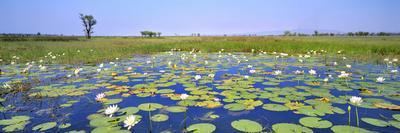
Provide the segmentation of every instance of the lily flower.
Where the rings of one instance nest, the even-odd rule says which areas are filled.
[[[119,109],[118,105],[110,105],[107,109],[106,107],[105,114],[108,115],[110,116],[108,117],[112,117],[113,114],[119,110]]]
[[[315,70],[312,69],[308,71],[310,75],[316,75],[317,74]]]
[[[189,94],[188,96],[185,92],[184,94],[181,94],[180,98],[183,100],[187,99],[189,96]]]
[[[201,75],[197,75],[193,78],[195,78],[195,80],[197,80],[201,79]]]
[[[377,77],[379,78],[376,78],[376,82],[381,83],[383,83],[385,79],[386,78],[381,77]]]
[[[255,73],[257,71],[253,69],[248,71],[250,72],[248,73]]]
[[[275,70],[277,71],[274,71],[274,75],[281,75],[282,73],[283,72],[279,70]]]
[[[97,100],[95,101],[100,101],[106,97],[107,96],[103,93],[99,93],[100,94],[97,94],[95,99]]]
[[[363,101],[361,97],[353,96],[350,98],[350,102],[356,105],[361,105],[361,104]]]
[[[132,115],[128,115],[130,116],[127,116],[125,120],[123,121],[124,123],[124,127],[129,127],[127,129],[129,130],[139,122],[139,121],[136,120],[136,116]]]

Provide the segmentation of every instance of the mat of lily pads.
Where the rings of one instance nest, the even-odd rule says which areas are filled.
[[[40,60],[28,62],[19,62],[18,58],[13,58],[12,63],[5,63],[1,66],[0,109],[0,132],[92,132],[96,133],[111,132],[196,132],[200,133],[215,132],[275,132],[279,133],[316,132],[400,132],[400,82],[399,68],[397,59],[388,58],[379,62],[361,62],[348,57],[343,53],[328,54],[324,50],[312,51],[304,54],[290,55],[283,53],[256,51],[252,53],[227,53],[222,50],[217,53],[202,53],[195,50],[190,52],[171,51],[152,55],[134,55],[128,59],[116,59],[93,65],[81,64],[52,64],[59,53],[49,53]]]

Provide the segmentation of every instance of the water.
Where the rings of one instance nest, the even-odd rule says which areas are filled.
[[[399,113],[394,110],[376,108],[375,103],[388,103],[392,105],[399,105],[399,74],[389,72],[398,69],[396,62],[389,64],[373,64],[366,62],[356,62],[349,59],[345,60],[335,57],[324,59],[318,55],[307,58],[302,57],[304,63],[298,62],[299,57],[285,57],[277,58],[273,55],[241,53],[203,53],[171,52],[152,55],[138,55],[130,59],[118,60],[111,62],[104,62],[104,67],[92,66],[45,64],[47,70],[40,70],[39,63],[34,63],[28,74],[21,74],[21,70],[27,65],[4,65],[0,67],[5,72],[0,78],[1,82],[9,84],[13,89],[2,88],[1,95],[3,99],[0,118],[4,120],[23,115],[30,117],[29,122],[21,129],[13,132],[32,132],[33,127],[46,122],[57,122],[56,126],[44,131],[45,132],[91,131],[96,128],[90,125],[89,115],[96,114],[105,117],[104,110],[107,106],[106,101],[100,102],[95,101],[96,94],[104,92],[108,100],[121,99],[121,102],[115,103],[121,109],[128,107],[136,107],[144,103],[158,103],[163,105],[164,107],[150,112],[152,116],[156,114],[167,114],[169,119],[162,122],[152,122],[152,132],[182,132],[184,128],[184,112],[174,113],[167,111],[165,107],[180,105],[179,95],[185,93],[190,95],[188,99],[195,102],[210,101],[223,105],[215,108],[200,107],[195,105],[187,108],[187,126],[198,123],[210,123],[216,126],[215,132],[240,132],[231,126],[231,122],[242,119],[252,120],[260,124],[265,132],[273,131],[272,125],[279,123],[291,123],[303,126],[298,120],[308,115],[296,113],[298,109],[283,111],[271,111],[262,108],[264,104],[274,104],[285,105],[289,101],[293,103],[297,102],[304,104],[301,108],[308,106],[314,107],[321,104],[329,106],[328,112],[331,108],[337,107],[343,110],[344,114],[337,113],[329,114],[325,113],[314,116],[329,121],[334,125],[348,125],[348,101],[351,96],[360,96],[365,100],[358,109],[360,120],[359,127],[367,130],[379,132],[396,132],[400,131],[392,125],[380,127],[369,124],[361,120],[361,118],[375,118],[385,122],[396,121],[391,115]],[[130,131],[139,132],[149,132],[149,113],[142,110],[134,114],[143,117]],[[123,123],[126,116],[120,113],[114,113],[114,118],[121,117],[121,119],[109,123],[103,127],[111,126],[126,130]],[[224,108],[224,105],[240,102],[246,109],[235,111]],[[356,122],[355,106],[351,104],[351,126],[357,127]],[[338,79],[341,70],[352,74],[348,79]],[[315,132],[332,132],[331,127],[321,129],[308,127]],[[170,89],[175,90],[167,96],[156,92],[163,89]],[[206,113],[219,115],[217,119],[205,118]],[[368,94],[361,93],[360,88],[366,88],[372,92]],[[69,101],[76,101],[71,106],[59,107]],[[57,127],[65,122],[72,125],[66,128]],[[384,77],[385,81],[381,83],[376,82],[376,77]],[[304,74],[294,75],[295,70],[304,70]],[[328,102],[318,102],[322,97],[329,98]],[[311,75],[307,72],[312,69],[316,71],[317,75]],[[82,71],[75,75],[74,70],[82,67]],[[246,99],[253,99],[247,104],[241,103]],[[281,76],[273,73],[278,70],[282,71]],[[201,79],[195,81],[195,75],[201,75]],[[269,93],[270,97],[260,97],[264,93]],[[323,78],[328,78],[330,82],[324,83]],[[282,102],[273,98],[280,97],[284,101]],[[0,128],[5,128],[10,125],[3,124]],[[345,67],[346,63],[353,66],[350,68]],[[214,98],[222,99],[217,103]],[[316,100],[319,104],[310,104]],[[325,64],[331,64],[337,62],[336,66]],[[118,76],[112,76],[114,71]],[[228,92],[235,94],[227,96]],[[125,70],[132,66],[132,70]],[[255,74],[249,71],[256,70]],[[259,104],[254,101],[263,102]],[[96,71],[101,68],[101,72]]]

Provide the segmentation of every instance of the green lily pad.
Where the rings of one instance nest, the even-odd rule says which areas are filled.
[[[70,127],[72,125],[69,123],[64,123],[66,124],[62,124],[57,127],[60,128],[62,129]]]
[[[306,127],[299,125],[291,123],[277,123],[272,126],[272,128],[275,132],[276,133],[312,133],[314,132],[310,129]]]
[[[261,132],[263,129],[261,125],[257,122],[245,119],[239,119],[241,120],[236,120],[231,123],[231,126],[235,129],[242,132]]]
[[[157,122],[161,122],[165,121],[169,119],[168,115],[162,114],[157,114],[152,116],[151,115],[151,120]]]
[[[289,108],[283,105],[277,104],[264,104],[262,107],[263,109],[273,111],[288,111],[289,109]]]
[[[332,123],[326,120],[321,120],[321,118],[315,117],[304,117],[300,119],[299,122],[303,125],[307,127],[316,128],[328,128],[332,126]]]
[[[345,125],[336,125],[332,127],[331,126],[331,130],[335,133],[373,133],[373,132],[362,128],[356,127]]]
[[[131,115],[137,113],[139,110],[139,108],[135,107],[128,107],[121,109],[117,112],[119,112],[126,115]]]
[[[35,126],[31,129],[36,131],[38,130],[41,131],[45,131],[55,127],[57,124],[56,122],[46,122],[48,123],[43,123]]]
[[[187,131],[191,132],[192,133],[211,133],[216,130],[216,126],[210,123],[197,123],[199,124],[194,124],[189,126],[187,129]]]
[[[28,116],[14,116],[10,119],[0,120],[0,125],[10,125],[17,124],[24,121],[27,121],[31,118]]]
[[[242,104],[234,103],[230,103],[232,104],[226,104],[224,107],[224,108],[229,110],[230,111],[241,111],[246,109],[246,106]]]
[[[389,120],[389,124],[394,127],[398,129],[400,129],[400,122],[398,121],[391,120],[390,122]]]
[[[393,114],[392,117],[398,121],[400,121],[400,114]]]
[[[103,104],[107,105],[116,104],[123,101],[122,100],[122,99],[109,99]]]
[[[24,129],[25,127],[29,122],[24,123],[26,122],[21,122],[21,123],[9,125],[3,128],[2,130],[6,132],[11,132],[20,131]]]
[[[390,125],[388,122],[381,120],[372,118],[368,118],[364,117],[365,118],[361,118],[361,120],[369,124],[380,127],[386,127]]]
[[[144,103],[142,104],[141,104],[137,107],[141,110],[146,111],[153,111],[159,109],[163,107],[163,105],[156,103]]]
[[[185,112],[187,109],[186,107],[178,106],[172,106],[165,108],[165,109],[170,112],[175,113]]]

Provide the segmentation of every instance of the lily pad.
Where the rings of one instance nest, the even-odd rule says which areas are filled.
[[[361,118],[361,120],[369,124],[380,127],[386,127],[390,125],[388,122],[381,120],[372,118],[368,118],[364,117],[365,118]]]
[[[48,123],[43,123],[35,126],[31,129],[36,131],[38,130],[39,131],[45,131],[55,127],[57,124],[56,122],[46,122]]]
[[[266,110],[275,111],[288,111],[289,109],[289,108],[283,105],[277,104],[264,104],[262,108]]]
[[[214,130],[215,132],[216,126],[210,123],[197,123],[199,124],[194,124],[189,126],[187,129],[187,131],[191,132],[192,133],[212,133]]]
[[[141,110],[146,111],[153,111],[159,109],[163,107],[163,105],[156,103],[144,103],[142,104],[141,104],[137,107]]]
[[[246,109],[246,106],[242,104],[234,103],[230,103],[232,104],[228,104],[224,106],[224,108],[229,110],[230,111],[241,111]]]
[[[303,125],[307,127],[316,128],[328,128],[332,126],[332,123],[326,120],[321,120],[321,118],[315,117],[304,117],[300,119],[299,122]]]
[[[332,127],[331,126],[331,130],[335,133],[373,133],[373,132],[362,128],[356,127],[345,125],[336,125]]]
[[[185,112],[187,109],[186,107],[178,106],[172,106],[165,108],[165,109],[170,112],[175,113]]]
[[[236,120],[231,123],[231,126],[235,129],[242,132],[261,132],[263,129],[261,125],[257,122],[245,119],[239,119],[241,120]]]
[[[168,115],[162,114],[157,114],[152,116],[151,115],[151,120],[157,122],[161,122],[165,121],[169,119]]]
[[[127,115],[131,115],[137,113],[139,110],[139,108],[135,107],[127,107],[122,109],[121,109],[117,112],[121,112],[123,114]]]
[[[392,117],[398,121],[400,121],[400,114],[393,114]]]
[[[310,129],[306,127],[299,125],[291,123],[277,123],[279,124],[274,124],[272,127],[273,130],[277,133],[312,133],[314,132]]]

